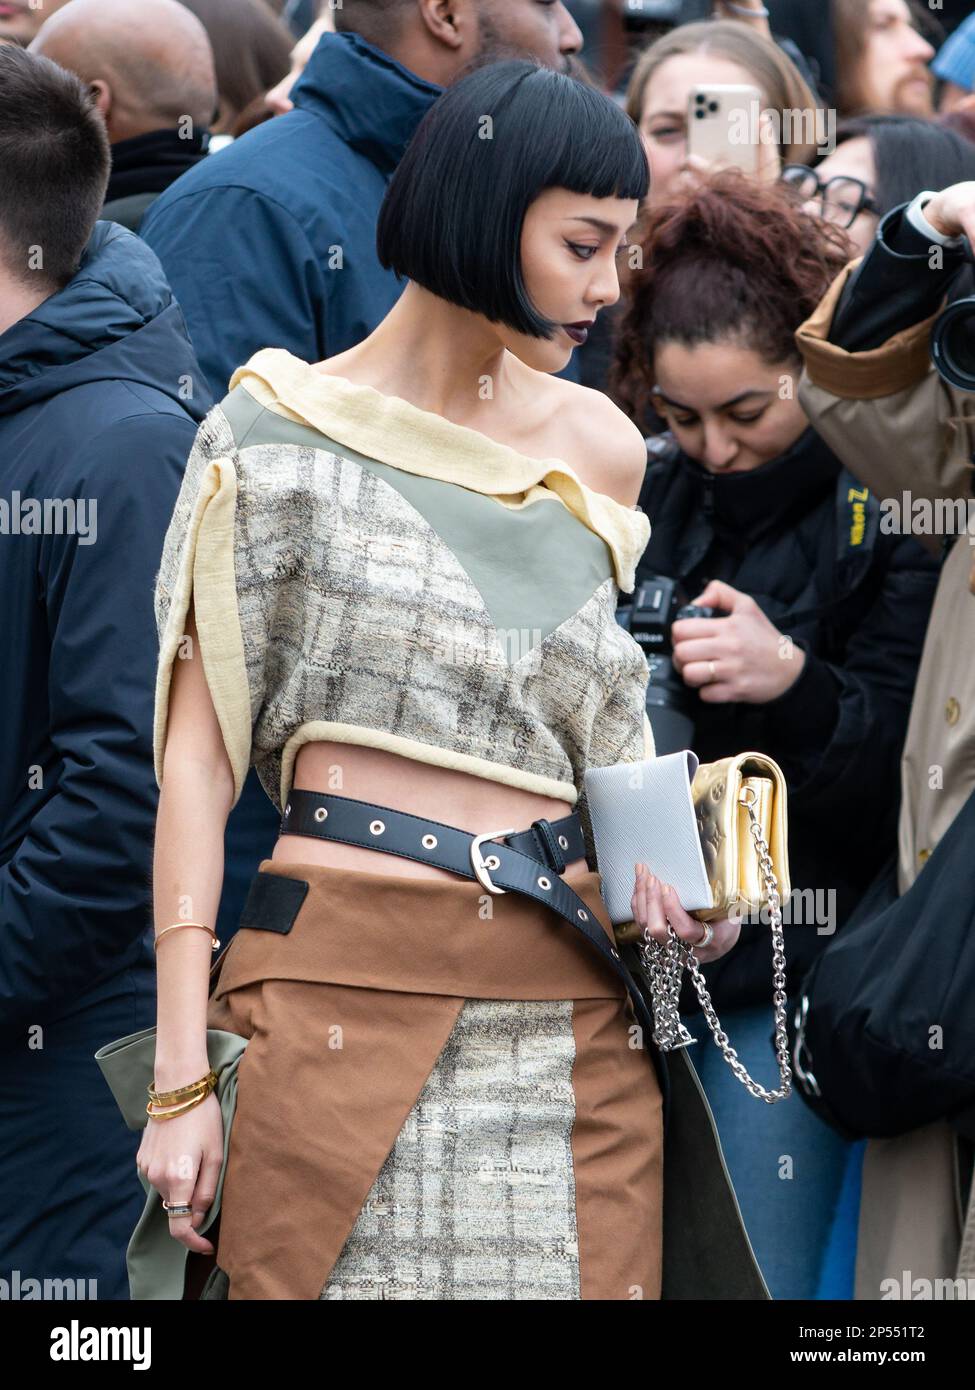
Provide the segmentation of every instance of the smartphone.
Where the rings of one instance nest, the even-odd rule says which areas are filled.
[[[758,173],[762,97],[758,88],[748,84],[699,84],[692,88],[688,98],[688,154],[700,156],[709,164],[734,165],[750,175]]]

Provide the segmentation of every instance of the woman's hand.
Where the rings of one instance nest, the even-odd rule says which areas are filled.
[[[190,1204],[193,1209],[192,1216],[169,1218],[169,1234],[192,1251],[204,1254],[215,1254],[214,1245],[196,1231],[214,1200],[223,1158],[223,1124],[221,1111],[215,1092],[211,1091],[203,1101],[182,1115],[170,1120],[160,1120],[149,1117],[136,1160],[139,1170],[145,1174],[151,1186],[170,1204]]]
[[[975,247],[975,182],[970,181],[953,185],[938,192],[922,207],[923,215],[936,231],[946,236],[966,235]]]
[[[767,9],[762,0],[734,0],[733,5],[724,0],[714,0],[712,14],[712,18],[718,20],[736,20],[747,24],[752,30],[771,40],[772,37]]]
[[[760,182],[774,183],[780,178],[782,163],[770,111],[763,108],[760,117],[755,175]],[[689,193],[707,179],[712,174],[724,169],[735,167],[728,158],[708,160],[699,155],[687,153],[680,166],[677,177],[679,186],[684,193]]]
[[[672,886],[663,884],[642,864],[637,864],[635,889],[631,902],[634,922],[649,932],[650,936],[661,944],[666,944],[669,938],[667,927],[668,919],[680,939],[687,945],[695,948],[695,956],[700,963],[705,964],[726,954],[737,942],[740,932],[741,922],[725,918],[711,923],[713,938],[708,947],[696,948],[704,933],[704,924],[690,917],[681,906]]]
[[[751,597],[722,582],[713,580],[694,603],[726,610],[730,616],[718,619],[690,618],[677,621],[672,626],[673,662],[686,685],[696,689],[705,703],[743,702],[764,703],[775,699],[791,687],[802,673],[806,653],[776,628]]]

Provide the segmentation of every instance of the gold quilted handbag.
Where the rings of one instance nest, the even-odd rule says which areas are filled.
[[[720,1026],[693,948],[680,939],[668,921],[668,941],[665,947],[643,933],[636,944],[650,988],[657,1031],[654,1039],[662,1050],[673,1050],[696,1041],[679,1018],[679,996],[683,969],[688,968],[708,1025],[729,1066],[751,1094],[771,1104],[791,1094],[791,1072],[786,1024],[785,959],[781,903],[790,893],[787,844],[786,782],[777,762],[763,754],[747,752],[698,767],[690,789],[714,906],[688,914],[706,923],[731,916],[750,916],[768,908],[773,944],[773,1001],[777,1058],[782,1086],[771,1092],[752,1079]]]
[[[769,888],[785,899],[790,893],[787,840],[787,808],[785,779],[777,763],[765,755],[749,752],[698,767],[692,785],[692,796],[708,877],[716,906],[689,913],[701,921],[719,920],[737,911],[746,916],[760,911]],[[761,839],[751,829],[757,823]],[[765,857],[771,860],[766,873]],[[774,876],[775,884],[769,885],[769,877]]]

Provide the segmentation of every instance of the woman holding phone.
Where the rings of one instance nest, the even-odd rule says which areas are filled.
[[[625,107],[644,139],[652,174],[649,206],[656,206],[706,173],[711,164],[692,152],[693,122],[688,109],[695,89],[729,85],[758,90],[762,121],[750,122],[754,143],[754,173],[765,181],[775,181],[785,163],[808,163],[814,157],[817,99],[791,60],[772,40],[743,23],[730,20],[683,25],[648,46],[637,62],[628,85]],[[729,146],[727,160],[740,153]]]
[[[641,215],[700,181],[715,166],[743,162],[763,182],[775,182],[785,164],[808,164],[816,159],[816,146],[797,136],[816,128],[817,100],[789,57],[752,22],[725,20],[681,25],[647,47],[637,61],[626,91],[625,108],[641,134],[651,169],[651,187]],[[613,396],[610,370],[621,317],[620,305],[608,311],[580,355],[580,380]],[[688,113],[698,95],[724,103],[712,120],[699,121]],[[643,264],[630,253],[620,263],[624,291],[631,278],[638,284]],[[659,431],[663,426],[649,405],[640,420],[647,434]],[[719,124],[727,134],[724,151],[714,137]],[[739,94],[732,102],[727,92],[715,92],[716,88],[736,88]],[[737,107],[744,115],[732,122]],[[708,132],[702,145],[699,134]]]

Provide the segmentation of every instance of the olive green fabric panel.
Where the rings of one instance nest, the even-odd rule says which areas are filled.
[[[276,414],[255,401],[242,385],[237,387],[220,403],[239,448],[277,443],[324,449],[355,462],[387,481],[418,511],[452,551],[480,593],[499,631],[518,634],[513,659],[535,646],[587,603],[597,588],[614,573],[612,555],[604,540],[579,521],[560,501],[535,503],[519,510],[505,506],[486,494],[407,472],[358,453],[314,429]],[[572,564],[566,567],[565,554],[571,554]]]

